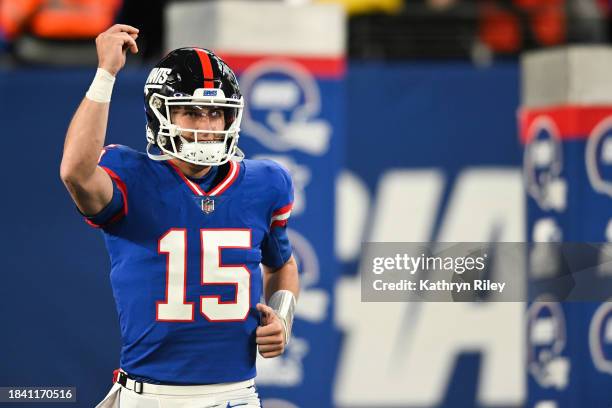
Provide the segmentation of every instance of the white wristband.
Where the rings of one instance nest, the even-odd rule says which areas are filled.
[[[288,344],[290,340],[295,307],[296,305],[296,299],[292,292],[288,290],[278,290],[270,298],[268,304],[275,312],[282,322],[285,334],[285,344]]]
[[[115,77],[107,71],[101,68],[98,68],[95,76],[86,95],[87,98],[93,101],[102,103],[106,103],[110,102],[114,83],[115,81]]]

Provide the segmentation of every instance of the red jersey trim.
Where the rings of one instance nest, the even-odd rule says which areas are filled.
[[[229,161],[230,169],[224,179],[216,186],[206,193],[200,186],[188,179],[174,163],[167,161],[167,162],[171,167],[180,177],[194,194],[201,196],[218,196],[228,189],[238,177],[240,169],[240,165],[233,161]]]
[[[288,219],[284,219],[286,220],[277,220],[272,222],[270,226],[270,228],[277,227],[284,227],[287,225],[288,221]]]
[[[270,228],[277,227],[284,227],[287,225],[291,212],[294,203],[291,203],[278,209],[273,212],[271,220]]]
[[[84,218],[85,222],[89,225],[95,228],[103,228],[116,222],[128,214],[128,199],[127,186],[119,176],[109,168],[103,166],[99,166],[111,177],[111,179],[115,182],[123,197],[123,209],[113,216],[110,220],[103,224],[97,224],[86,218]]]
[[[238,177],[240,166],[239,164],[233,161],[230,161],[230,169],[224,180],[220,183],[207,194],[213,196],[220,195],[230,187]]]
[[[275,216],[288,212],[290,212],[293,206],[293,202],[292,202],[278,209],[273,212],[273,216]]]

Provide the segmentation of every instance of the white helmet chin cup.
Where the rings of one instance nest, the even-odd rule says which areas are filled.
[[[193,162],[206,163],[217,163],[222,161],[226,152],[226,147],[225,142],[217,142],[213,141],[207,142],[190,142],[180,136],[181,143],[178,152],[183,158]]]

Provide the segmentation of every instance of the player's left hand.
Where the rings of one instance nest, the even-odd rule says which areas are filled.
[[[272,308],[259,302],[256,306],[262,317],[261,322],[262,325],[256,329],[256,342],[258,345],[259,352],[263,358],[270,358],[278,356],[284,352],[285,344],[285,337],[283,324]]]

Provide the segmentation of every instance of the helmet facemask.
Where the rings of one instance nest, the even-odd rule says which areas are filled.
[[[242,97],[238,99],[226,97],[221,89],[214,88],[210,89],[195,89],[193,96],[177,93],[172,96],[165,96],[155,92],[149,99],[149,106],[159,122],[159,130],[155,136],[149,128],[147,152],[150,158],[157,160],[166,160],[173,157],[195,165],[216,166],[226,163],[235,155],[239,160],[244,156],[237,146],[244,103]],[[180,126],[174,118],[178,114],[187,116],[192,126]],[[152,145],[156,145],[163,154],[154,155],[148,151]],[[214,117],[223,111],[224,125]]]

